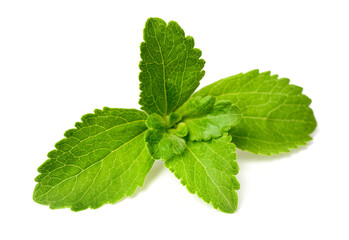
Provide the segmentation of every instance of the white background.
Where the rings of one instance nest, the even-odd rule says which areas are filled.
[[[0,129],[1,150],[0,197],[0,239],[232,239],[348,239],[349,206],[348,108],[349,54],[348,1],[217,1],[70,1],[5,1],[0,1],[0,102],[1,108]],[[117,204],[75,213],[67,209],[53,210],[33,202],[32,195],[35,184],[36,168],[46,160],[46,155],[63,136],[64,131],[73,127],[82,115],[101,107],[138,108],[139,45],[142,40],[142,30],[147,17],[162,17],[165,21],[176,20],[187,34],[193,36],[206,61],[206,74],[200,85],[202,87],[221,78],[258,68],[291,79],[291,83],[302,86],[305,92],[313,101],[312,106],[319,125],[310,144],[288,154],[270,157],[259,156],[239,151],[238,160],[241,170],[238,176],[241,186],[239,192],[239,209],[233,214],[221,213],[188,192],[159,160],[150,172],[142,189],[138,189],[133,197],[124,200]]]

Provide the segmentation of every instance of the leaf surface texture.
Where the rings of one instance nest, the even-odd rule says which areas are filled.
[[[182,120],[186,125],[188,129],[189,133],[189,137],[191,141],[206,141],[211,139],[220,137],[232,127],[240,121],[242,113],[237,106],[233,106],[230,101],[224,100],[216,101],[214,97],[210,96],[203,97],[197,96],[189,99],[177,112],[182,116]]]
[[[236,161],[235,146],[231,141],[231,136],[224,135],[220,138],[207,141],[197,142],[187,141],[187,149],[180,155],[176,155],[165,162],[165,166],[169,168],[175,175],[179,179],[181,179],[181,183],[186,186],[189,192],[194,194],[195,193],[206,202],[211,203],[215,209],[217,208],[224,212],[231,213],[235,212],[237,207],[238,197],[236,192],[240,187],[239,183],[234,175],[238,173],[239,169]]]
[[[69,207],[74,211],[79,211],[88,208],[97,208],[106,203],[114,203],[126,196],[132,195],[137,186],[142,186],[146,176],[154,162],[145,145],[144,136],[146,129],[145,122],[147,115],[139,110],[129,109],[117,109],[105,108],[101,110],[95,110],[94,114],[83,115],[82,122],[75,123],[76,128],[65,132],[65,138],[55,145],[56,149],[48,154],[49,159],[38,168],[39,174],[36,178],[37,184],[34,191],[34,200],[40,204],[49,205],[51,209]]]
[[[147,118],[146,124],[149,129],[146,131],[145,138],[149,152],[155,159],[159,159],[166,160],[170,158],[175,154],[180,154],[184,151],[186,143],[184,139],[178,136],[174,133],[168,132],[167,128],[168,126],[164,119],[160,115],[156,114],[152,114]]]
[[[287,152],[292,148],[296,148],[301,145],[305,145],[307,141],[311,140],[309,134],[313,132],[316,127],[316,121],[312,110],[309,106],[311,101],[306,95],[302,94],[302,88],[294,85],[289,84],[289,79],[283,78],[279,79],[277,75],[270,75],[270,72],[259,73],[258,69],[244,74],[240,74],[223,79],[207,86],[195,93],[194,96],[214,96],[219,100],[228,100],[239,107],[243,114],[241,121],[236,125],[231,128],[230,133],[232,140],[238,148],[255,153],[259,153],[269,155],[283,152]]]
[[[174,111],[179,107],[188,99],[198,86],[200,81],[204,75],[203,69],[205,61],[201,58],[201,50],[194,48],[194,40],[191,36],[186,36],[183,30],[176,22],[172,21],[167,24],[162,19],[156,18],[149,18],[146,23],[143,34],[144,42],[141,43],[141,58],[140,67],[141,71],[139,76],[141,93],[139,102],[143,109],[149,114],[156,113],[162,116],[166,116],[170,113]]]

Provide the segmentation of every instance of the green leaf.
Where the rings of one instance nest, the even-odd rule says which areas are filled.
[[[88,208],[97,208],[107,203],[114,203],[126,196],[132,195],[137,186],[142,186],[146,176],[155,161],[149,154],[145,145],[144,136],[146,130],[145,121],[147,115],[143,112],[132,109],[117,109],[105,108],[101,110],[95,110],[95,114],[87,114],[82,117],[82,121],[75,124],[76,128],[65,132],[65,137],[55,145],[56,149],[47,154],[49,158],[44,164],[38,168],[39,174],[35,179],[38,183],[35,188],[33,197],[35,201],[41,204],[48,205],[53,209],[69,207],[74,211],[79,211]]]
[[[287,152],[292,148],[296,148],[301,145],[305,145],[307,141],[311,140],[309,134],[313,132],[316,127],[316,121],[312,110],[309,106],[311,101],[308,97],[302,94],[302,88],[294,85],[289,85],[289,79],[281,78],[279,80],[277,75],[270,75],[270,72],[259,73],[258,69],[244,74],[240,74],[223,79],[201,89],[193,96],[206,96],[213,95],[219,100],[228,100],[237,105],[241,110],[243,114],[242,120],[230,130],[232,140],[238,148],[255,153],[259,153],[268,155],[283,152]]]
[[[157,113],[163,117],[174,111],[184,103],[188,99],[198,86],[200,81],[204,75],[203,69],[205,62],[201,57],[201,50],[194,48],[194,40],[191,36],[186,36],[183,30],[176,22],[172,21],[167,24],[162,19],[156,18],[149,18],[145,25],[144,32],[144,42],[141,43],[141,56],[142,60],[139,65],[141,70],[139,77],[141,90],[140,99],[141,108],[149,114],[153,113]]]
[[[226,213],[232,213],[236,211],[238,201],[238,197],[236,192],[240,187],[239,183],[234,175],[238,174],[239,168],[236,161],[235,146],[231,141],[231,136],[224,135],[220,138],[210,140],[212,141],[194,142],[188,141],[186,149],[181,155],[176,155],[165,162],[165,166],[169,168],[175,175],[179,179],[181,179],[181,183],[186,186],[189,192],[194,194],[195,193],[206,202],[211,203],[215,209],[217,208]]]
[[[210,96],[204,97],[198,96],[189,99],[181,108],[176,112],[182,116],[182,120],[186,125],[188,129],[189,133],[189,137],[191,141],[197,141],[208,140],[222,136],[224,132],[227,132],[231,127],[235,125],[240,121],[241,117],[241,112],[237,106],[232,106],[231,102],[226,100],[216,101],[214,97]]]
[[[147,119],[145,123],[148,128],[151,129],[155,129],[165,131],[167,128],[167,124],[164,118],[157,114],[151,114]]]
[[[199,117],[205,115],[206,115],[211,112],[214,108],[214,107],[216,100],[213,96],[208,96],[204,97],[198,96],[197,97],[193,97],[188,100],[184,105],[175,112],[183,117],[181,118],[192,118]]]
[[[168,128],[172,127],[182,119],[182,116],[179,114],[175,112],[173,113],[172,113],[167,117],[166,117],[168,124],[167,123],[168,127]]]
[[[147,146],[150,153],[155,159],[160,159],[165,160],[171,158],[173,155],[180,154],[184,151],[185,147],[186,144],[184,139],[175,135],[175,134],[165,132],[165,131],[156,130],[152,129],[148,129],[150,130],[147,130],[145,138],[147,142]]]
[[[180,154],[184,151],[185,147],[185,140],[174,133],[168,132],[167,128],[167,124],[161,116],[157,114],[151,114],[148,118],[145,125],[149,128],[146,132],[145,139],[150,154],[156,159],[161,159],[165,160],[170,158],[176,154]],[[183,134],[182,126],[179,130],[179,135]]]
[[[180,137],[184,138],[183,137],[187,136],[187,135],[189,131],[187,126],[184,122],[180,122],[177,126],[177,128],[170,128],[168,131],[172,133],[173,133],[179,137]]]

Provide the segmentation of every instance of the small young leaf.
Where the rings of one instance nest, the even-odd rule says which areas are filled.
[[[175,112],[171,113],[167,118],[168,119],[167,122],[169,123],[167,123],[169,128],[172,127],[182,119],[182,116],[179,114]]]
[[[309,134],[313,132],[316,127],[316,121],[312,110],[309,106],[311,101],[308,97],[302,94],[302,88],[294,85],[289,85],[289,80],[284,78],[278,79],[278,75],[270,75],[270,72],[259,73],[258,69],[244,74],[240,74],[220,80],[198,91],[194,96],[206,96],[213,95],[219,100],[228,100],[237,105],[243,113],[242,120],[230,130],[230,134],[237,147],[254,153],[259,153],[268,155],[283,152],[287,152],[292,148],[296,148],[300,145],[305,145],[307,141],[311,140]]]
[[[167,129],[167,124],[163,118],[159,114],[153,113],[155,114],[150,115],[146,121],[146,125],[149,129],[146,131],[145,138],[149,152],[155,159],[161,159],[165,160],[171,158],[175,154],[180,154],[184,151],[185,147],[185,140],[177,135],[183,135],[185,131],[182,126],[178,131],[178,134],[175,132],[169,132]]]
[[[206,202],[211,203],[215,209],[217,208],[224,212],[229,213],[235,212],[237,207],[238,197],[236,192],[240,187],[239,183],[235,177],[239,170],[238,165],[236,161],[235,146],[231,141],[231,136],[224,135],[220,138],[205,142],[196,142],[188,141],[186,149],[181,155],[176,155],[165,162],[165,166],[169,168],[175,175],[179,179],[181,179],[181,183],[186,186],[189,192],[194,194],[195,193]]]
[[[164,119],[164,118],[157,114],[151,114],[147,119],[145,123],[148,128],[151,129],[155,129],[159,130],[164,131],[167,129],[167,124]]]
[[[229,129],[240,121],[242,113],[237,106],[232,106],[231,102],[223,100],[216,102],[215,98],[211,96],[207,96],[203,98],[199,96],[191,98],[180,108],[176,111],[182,116],[182,120],[186,125],[189,132],[189,137],[191,141],[197,141],[208,140],[222,136],[224,132],[228,132]]]
[[[170,113],[175,111],[179,107],[188,99],[198,86],[200,81],[204,75],[203,69],[205,62],[201,57],[201,50],[194,48],[194,39],[189,36],[185,37],[184,31],[176,22],[172,21],[167,24],[162,19],[156,18],[149,18],[145,25],[144,32],[144,42],[141,43],[141,59],[140,65],[141,72],[139,76],[141,93],[139,102],[142,107],[148,114],[155,113],[165,117]]]
[[[187,126],[184,122],[180,122],[177,126],[177,128],[173,128],[169,129],[169,132],[174,134],[178,136],[178,137],[182,137],[182,138],[186,136],[187,136],[187,135],[189,131]]]
[[[184,139],[175,135],[175,134],[165,132],[165,131],[158,130],[152,129],[148,129],[146,132],[145,138],[149,152],[155,159],[160,159],[165,160],[171,158],[173,155],[180,154],[184,151],[185,147],[186,144]]]
[[[101,110],[95,110],[94,114],[83,115],[82,122],[75,123],[76,129],[68,130],[65,134],[65,138],[56,144],[56,150],[51,151],[48,155],[49,159],[37,169],[40,174],[34,179],[38,182],[35,188],[33,197],[35,201],[41,204],[48,205],[53,209],[68,207],[75,211],[79,211],[88,208],[97,208],[106,203],[114,203],[126,196],[132,195],[137,186],[142,186],[146,176],[155,161],[149,154],[145,145],[144,134],[146,130],[145,121],[147,115],[143,112],[132,109],[115,109],[105,108]]]

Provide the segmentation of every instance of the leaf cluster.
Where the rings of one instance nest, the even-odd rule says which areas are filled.
[[[37,184],[35,188],[33,197],[36,202],[55,208],[71,208],[74,212],[90,208],[95,209],[107,203],[114,203],[126,196],[132,195],[137,187],[142,185],[155,160],[161,159],[189,191],[196,194],[215,208],[227,213],[236,212],[238,200],[237,191],[241,187],[236,177],[239,171],[235,153],[236,147],[253,153],[270,155],[285,152],[304,144],[312,138],[308,135],[315,130],[316,124],[313,112],[309,106],[312,101],[302,93],[302,88],[289,84],[289,80],[266,72],[261,73],[257,70],[228,77],[213,83],[194,93],[204,75],[203,69],[205,62],[201,57],[201,51],[194,47],[194,38],[185,35],[183,30],[174,20],[168,23],[158,18],[148,18],[144,30],[144,40],[141,44],[140,81],[140,103],[142,111],[134,109],[105,108],[83,116],[81,122],[75,123],[75,128],[65,132],[65,137],[55,145],[56,149],[48,153],[49,159],[38,168]]]

